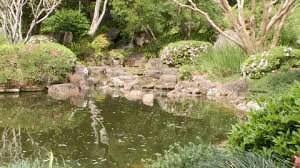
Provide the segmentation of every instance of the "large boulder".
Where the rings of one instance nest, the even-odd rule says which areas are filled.
[[[50,96],[55,99],[60,100],[66,100],[76,96],[80,95],[80,92],[79,87],[73,84],[69,83],[65,84],[61,84],[53,85],[48,88],[48,92],[49,96]]]
[[[246,79],[241,79],[236,81],[235,81],[231,83],[227,84],[221,86],[220,91],[222,96],[241,96],[245,94],[247,92],[248,88],[248,83]]]
[[[216,43],[215,41],[214,46],[214,48],[221,48],[230,46],[239,47],[237,44],[227,38],[221,34],[217,37]],[[228,30],[224,31],[224,33],[237,41],[241,43],[242,43],[242,41],[238,34],[235,31],[231,30]]]
[[[176,84],[177,82],[177,76],[175,75],[163,75],[159,78],[159,82],[161,83],[172,84]]]
[[[75,72],[69,77],[70,82],[75,85],[80,86],[83,82],[87,81],[88,77],[88,68],[84,67],[86,66],[81,65],[77,65],[75,68]]]
[[[52,42],[56,43],[57,41],[56,39],[50,36],[42,35],[37,35],[33,36],[29,39],[27,43],[34,44],[45,43]]]

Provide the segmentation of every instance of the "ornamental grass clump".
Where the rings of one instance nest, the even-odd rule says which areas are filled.
[[[178,67],[185,64],[193,64],[195,61],[197,57],[199,57],[205,53],[207,53],[212,47],[212,46],[209,42],[195,41],[189,40],[191,41],[181,41],[169,44],[165,47],[163,49],[160,53],[160,57],[167,65],[172,66]]]

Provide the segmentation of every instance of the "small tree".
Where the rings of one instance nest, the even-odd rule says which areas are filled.
[[[206,18],[206,19],[215,30],[241,47],[249,54],[253,54],[277,45],[280,38],[280,33],[284,24],[296,5],[296,0],[262,0],[258,1],[254,0],[248,1],[249,4],[245,4],[245,0],[237,0],[237,4],[235,6],[231,6],[227,0],[213,0],[222,10],[225,17],[229,22],[241,40],[238,40],[226,34],[222,28],[216,24],[216,22],[212,20],[208,13],[198,7],[192,0],[188,0],[184,2],[177,0],[171,0],[181,7],[190,9],[200,14]],[[271,37],[271,43],[267,43],[268,37]],[[262,10],[257,11],[261,5]]]
[[[103,0],[96,0],[95,8],[94,11],[93,18],[88,34],[91,36],[95,36],[96,32],[98,29],[105,15],[108,3],[108,0],[104,0],[104,3]],[[101,11],[101,15],[100,13]]]
[[[35,26],[43,21],[53,12],[56,7],[60,4],[61,0],[0,0],[0,22],[2,26],[6,36],[6,38],[10,40],[11,44],[15,44],[23,40],[27,42],[31,36]],[[22,27],[22,19],[24,7],[27,5],[28,5],[30,6],[32,11],[33,19],[26,34],[25,38],[23,38]]]

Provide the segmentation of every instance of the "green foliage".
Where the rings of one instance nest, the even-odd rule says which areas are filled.
[[[76,40],[77,39],[78,39],[86,34],[89,28],[89,22],[86,16],[78,11],[72,10],[62,10],[57,12],[46,20],[43,24],[43,29],[41,29],[45,32],[72,32]]]
[[[184,65],[180,67],[179,70],[179,76],[181,80],[188,80],[192,79],[192,73],[196,70],[194,66],[190,65]]]
[[[189,144],[183,147],[177,144],[171,146],[169,150],[164,152],[166,153],[163,156],[158,158],[157,160],[152,162],[153,163],[147,167],[150,168],[229,168],[227,167],[234,168],[269,168],[287,168],[292,166],[289,163],[281,159],[277,158],[273,158],[263,157],[259,155],[253,153],[243,152],[227,152],[210,146]]]
[[[289,91],[280,96],[275,96],[265,103],[264,108],[258,111],[254,111],[248,114],[248,119],[247,121],[236,124],[230,134],[229,143],[234,147],[249,151],[260,152],[269,156],[275,154],[287,158],[292,158],[292,156],[300,154],[300,83],[295,83],[290,89]]]
[[[250,99],[255,99],[264,100],[269,97],[273,95],[275,95],[279,93],[285,93],[288,88],[295,82],[293,81],[299,81],[300,83],[300,72],[298,71],[289,71],[285,72],[280,72],[272,73],[268,74],[260,79],[251,79],[249,82],[249,92],[247,96]]]
[[[101,34],[97,36],[91,44],[91,47],[94,49],[95,53],[95,58],[96,62],[100,61],[102,57],[104,57],[110,45],[110,42],[108,38],[105,34]]]
[[[204,53],[206,53],[212,48],[211,44],[207,42],[197,41],[178,41],[180,42],[171,43],[164,47],[164,49],[160,52],[160,56],[163,61],[168,65],[177,67],[184,64],[193,64],[195,61],[197,57],[201,57]]]
[[[257,54],[250,57],[246,60],[242,68],[242,72],[244,76],[247,76],[253,79],[258,79],[264,76],[265,74],[281,68],[287,69],[300,66],[300,49],[295,49],[283,47],[278,47],[274,48],[269,51]]]
[[[171,1],[151,0],[138,0],[132,1],[114,0],[111,2],[112,6],[112,13],[115,19],[119,24],[125,35],[132,37],[135,33],[142,32],[146,32],[150,34],[153,32],[156,37],[166,36],[180,36],[181,38],[194,39],[200,39],[204,41],[213,41],[215,36],[214,32],[210,26],[202,16],[195,15],[193,11],[189,10],[182,10],[175,5]],[[203,6],[213,19],[219,21],[218,16],[219,11],[216,5],[209,1],[201,0],[195,0],[196,3]]]
[[[163,156],[158,158],[149,168],[212,168],[225,166],[224,164],[224,160],[221,160],[224,158],[223,153],[222,151],[217,150],[217,149],[210,146],[198,145],[192,144],[192,143],[188,145],[183,147],[177,144],[170,146],[169,150],[165,152]],[[218,158],[218,160],[215,159]]]
[[[92,41],[92,39],[90,38],[81,38],[81,39],[77,41],[72,43],[69,47],[75,54],[80,60],[83,60],[88,57],[94,55],[94,51],[95,52],[91,45]]]
[[[208,73],[210,76],[220,78],[229,77],[238,74],[240,74],[240,68],[242,64],[246,59],[247,58],[247,54],[241,49],[236,47],[228,46],[227,47],[223,47],[219,49],[214,49],[196,60],[196,66],[199,71],[204,73]]]
[[[54,43],[43,43],[39,44],[31,44],[23,45],[25,44],[15,45],[6,45],[0,46],[0,84],[8,86],[19,86],[35,84],[40,84],[44,82],[52,83],[59,82],[63,81],[73,68],[75,64],[76,57],[72,51],[61,45]]]
[[[299,49],[300,47],[300,7],[297,7],[294,11],[294,13],[289,17],[287,22],[284,26],[283,30],[282,31],[281,39],[280,40],[280,44],[286,46],[291,46]]]
[[[123,59],[127,57],[127,55],[128,55],[126,51],[121,49],[116,49],[109,51],[109,57],[115,59]]]

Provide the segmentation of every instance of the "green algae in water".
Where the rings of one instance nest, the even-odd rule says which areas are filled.
[[[105,95],[89,100],[90,108],[79,108],[74,106],[68,101],[62,101],[54,100],[43,93],[31,93],[18,96],[12,95],[0,95],[0,134],[2,137],[1,146],[5,146],[0,152],[0,163],[8,162],[23,159],[31,159],[43,156],[41,151],[52,151],[57,159],[64,162],[71,167],[102,168],[119,168],[143,165],[143,160],[156,158],[157,154],[161,153],[174,143],[187,144],[188,142],[201,143],[218,143],[226,139],[226,134],[236,120],[231,109],[206,100],[188,100],[180,103],[159,98],[153,107],[146,106],[139,102],[129,101],[124,98],[114,98]],[[97,142],[97,139],[106,139],[107,142]]]

